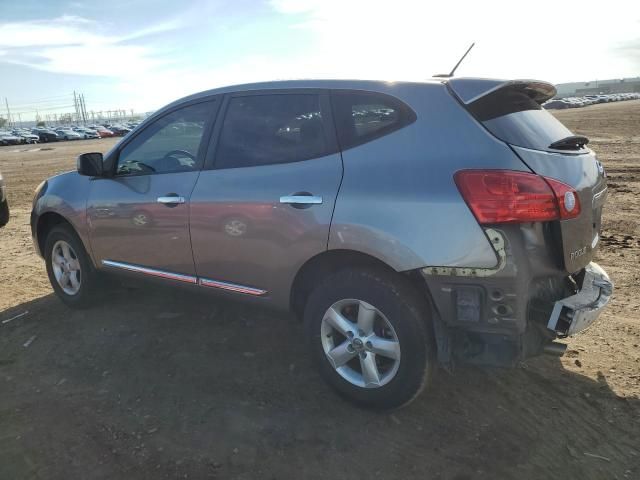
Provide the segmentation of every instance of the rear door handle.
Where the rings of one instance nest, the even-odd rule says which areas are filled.
[[[280,197],[280,204],[288,204],[296,208],[307,208],[311,206],[311,205],[322,204],[323,200],[322,196],[315,196],[311,194],[304,193],[300,194],[290,195]]]
[[[176,194],[167,194],[169,195],[158,197],[157,199],[157,203],[163,204],[169,207],[174,207],[180,204],[185,204],[185,198]]]

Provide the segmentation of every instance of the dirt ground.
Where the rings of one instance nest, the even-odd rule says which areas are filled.
[[[610,194],[598,258],[616,283],[615,297],[600,322],[584,334],[568,339],[568,353],[563,359],[537,358],[516,370],[458,369],[453,376],[440,371],[432,388],[408,407],[392,414],[359,410],[335,396],[314,371],[304,346],[301,326],[291,318],[205,297],[158,288],[116,290],[106,302],[85,311],[70,311],[52,296],[43,263],[32,250],[29,225],[32,192],[39,182],[54,173],[74,168],[76,155],[82,151],[106,151],[114,142],[108,139],[23,148],[0,148],[0,168],[6,179],[13,216],[8,226],[0,231],[0,479],[158,479],[165,478],[310,479],[411,478],[434,479],[640,479],[640,200],[640,100],[558,112],[557,116],[577,133],[587,135],[609,174]]]

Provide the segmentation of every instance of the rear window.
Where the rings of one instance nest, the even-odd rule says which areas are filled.
[[[416,115],[407,105],[392,96],[370,92],[334,91],[332,95],[332,103],[339,143],[343,150],[371,141],[408,125],[416,120]]]
[[[536,92],[531,90],[525,85],[516,85],[502,88],[490,93],[471,103],[468,107],[469,111],[494,135],[509,144],[537,150],[549,150],[549,146],[553,143],[573,135],[571,131],[549,113],[533,98]]]
[[[325,124],[322,115],[319,94],[268,94],[232,98],[225,117],[216,157],[216,168],[235,168],[287,163],[321,157],[330,153]]]

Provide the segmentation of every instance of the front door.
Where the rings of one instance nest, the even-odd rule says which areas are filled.
[[[326,249],[333,208],[342,177],[342,160],[337,148],[327,96],[317,92],[275,93],[267,92],[236,95],[229,98],[211,168],[203,170],[192,195],[191,218],[191,236],[197,272],[202,285],[248,295],[270,297],[277,304],[285,303],[294,275],[305,261]]]
[[[216,102],[211,100],[175,109],[151,123],[118,150],[114,177],[95,179],[92,183],[87,209],[91,246],[95,261],[101,267],[121,269],[194,283],[194,267],[189,234],[189,210],[191,195],[201,169],[204,153],[202,147],[206,142],[215,114]]]

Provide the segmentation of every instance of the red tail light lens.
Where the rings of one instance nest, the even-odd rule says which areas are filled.
[[[558,203],[561,219],[568,219],[578,217],[581,211],[581,207],[577,193],[572,187],[557,180],[547,177],[543,177],[553,190]]]
[[[562,218],[573,218],[579,214],[580,208],[576,193],[570,186],[553,179],[548,179],[535,174],[506,170],[463,170],[455,173],[454,180],[463,197],[480,224],[511,223],[519,223],[539,221],[550,221]]]

